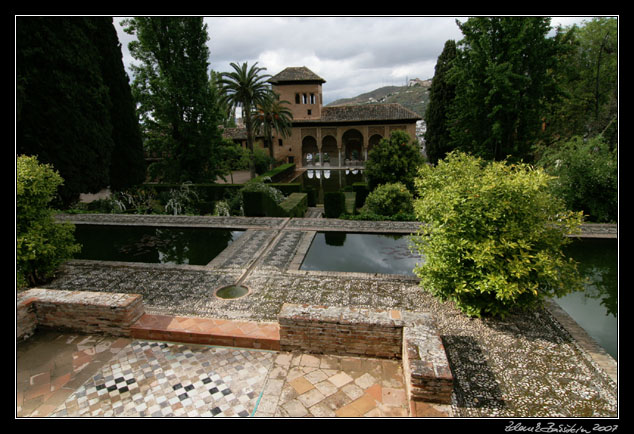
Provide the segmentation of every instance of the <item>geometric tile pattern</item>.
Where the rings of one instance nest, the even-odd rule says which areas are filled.
[[[69,397],[51,416],[57,417],[249,417],[254,412],[275,353],[264,351],[244,350],[233,348],[200,346],[137,340],[132,342]]]

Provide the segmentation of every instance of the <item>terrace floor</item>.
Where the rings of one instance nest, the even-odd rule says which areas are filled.
[[[517,313],[503,320],[466,318],[449,303],[441,303],[422,290],[414,279],[392,275],[300,271],[299,267],[316,230],[408,233],[416,230],[416,224],[400,222],[360,222],[314,218],[295,219],[273,218],[100,215],[59,216],[80,223],[175,225],[247,229],[246,233],[206,266],[160,265],[71,260],[47,287],[55,289],[142,293],[147,314],[155,317],[184,318],[199,325],[214,320],[236,323],[273,324],[283,303],[289,303],[387,308],[430,312],[436,320],[454,376],[455,386],[451,406],[422,405],[412,409],[404,400],[404,387],[399,362],[287,353],[271,349],[248,349],[219,344],[211,346],[171,342],[167,339],[119,338],[74,335],[48,331],[39,332],[17,348],[17,416],[213,416],[303,417],[359,416],[548,417],[618,417],[617,365],[565,313],[553,305],[533,313]],[[223,300],[213,296],[214,289],[239,282],[250,289],[249,295],[235,300]],[[615,227],[590,227],[587,235],[616,236]]]

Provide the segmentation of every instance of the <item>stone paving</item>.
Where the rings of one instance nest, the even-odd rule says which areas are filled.
[[[139,293],[144,297],[146,312],[156,314],[265,321],[274,321],[283,303],[300,303],[399,309],[430,312],[435,319],[453,371],[455,384],[451,408],[428,408],[420,413],[466,417],[615,417],[618,413],[616,369],[609,371],[563,326],[550,309],[511,315],[504,320],[467,319],[449,303],[439,302],[421,289],[415,279],[393,275],[301,271],[298,266],[316,230],[353,230],[357,232],[411,232],[416,227],[413,223],[383,222],[356,222],[315,218],[303,219],[269,219],[149,216],[82,215],[59,217],[79,223],[92,222],[130,224],[188,225],[247,229],[247,233],[207,266],[178,266],[80,261],[70,261],[48,288]],[[397,387],[388,386],[377,376],[372,380],[364,374],[337,377],[331,361],[272,353],[264,364],[269,368],[267,382],[257,384],[264,390],[255,416],[330,416],[345,407],[347,415],[397,415],[408,409],[396,403]],[[250,289],[250,295],[234,300],[222,300],[212,296],[215,289],[238,281]],[[232,415],[253,411],[252,402],[244,398],[244,409]],[[363,413],[368,396],[374,397],[375,407]],[[331,389],[327,380],[340,390],[329,395]],[[154,401],[151,406],[155,412],[162,404]],[[332,377],[349,381],[336,385]],[[616,233],[616,227],[608,229],[608,236]],[[607,365],[617,363],[608,358]]]
[[[239,348],[197,345],[44,331],[40,332],[18,346],[18,367],[16,417],[123,417],[128,418],[151,417],[179,417],[196,418],[219,417],[408,417],[410,413],[400,361],[243,349]],[[452,412],[449,406],[422,403],[414,409],[421,416],[446,417]]]

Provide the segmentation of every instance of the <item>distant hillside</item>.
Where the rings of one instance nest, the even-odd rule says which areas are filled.
[[[427,105],[429,101],[429,89],[431,85],[431,80],[411,80],[417,84],[406,86],[386,86],[360,95],[356,97],[340,99],[328,104],[328,106],[341,105],[370,104],[375,103],[398,103],[424,117]]]

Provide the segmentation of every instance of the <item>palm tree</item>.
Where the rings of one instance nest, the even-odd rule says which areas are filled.
[[[253,120],[254,108],[265,103],[270,96],[271,89],[266,80],[271,76],[267,74],[259,74],[267,68],[258,67],[257,62],[249,68],[246,62],[239,66],[234,63],[229,64],[233,67],[234,72],[222,73],[219,80],[219,83],[223,92],[223,97],[231,109],[238,107],[242,107],[242,114],[247,132],[247,145],[250,152],[250,166],[251,178],[255,178],[255,170],[253,149],[254,139],[254,124]]]
[[[265,103],[258,106],[254,118],[255,123],[258,130],[262,131],[269,148],[269,153],[272,161],[274,159],[272,135],[274,130],[278,136],[286,138],[291,135],[292,127],[292,114],[289,108],[283,104],[291,104],[287,101],[281,101],[278,94],[272,92],[270,97]]]

